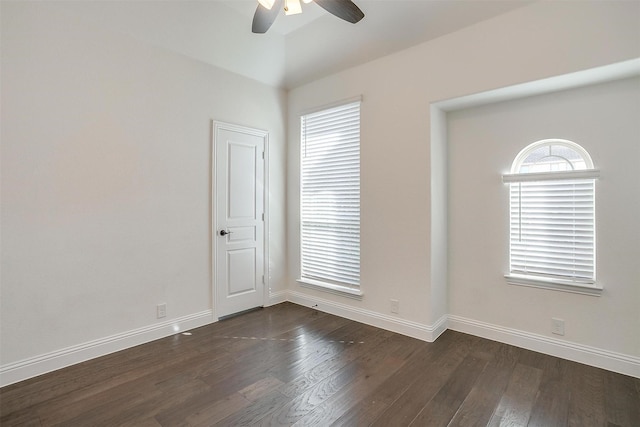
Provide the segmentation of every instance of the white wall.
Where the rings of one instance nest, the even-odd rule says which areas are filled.
[[[74,7],[72,3],[2,2],[2,123],[1,323],[1,365],[5,365],[157,324],[156,303],[167,303],[167,322],[212,310],[210,226],[211,210],[211,121],[218,120],[260,128],[270,131],[271,261],[270,279],[274,292],[284,288],[285,242],[285,143],[286,97],[282,91],[196,61],[72,19],[61,8]]]
[[[443,135],[446,129],[431,129],[430,103],[613,63],[640,56],[640,39],[638,31],[639,2],[540,2],[398,53],[294,89],[289,94],[289,176],[288,180],[289,280],[294,300],[308,302],[319,301],[331,310],[357,318],[379,320],[393,327],[402,324],[414,329],[414,335],[428,338],[447,311],[446,273],[441,270],[447,242],[435,226],[446,227],[446,212],[439,211],[433,216],[434,202],[443,198],[447,182],[442,182],[443,170],[432,170],[431,165],[447,156],[445,147],[431,145],[432,135]],[[294,282],[299,273],[298,213],[299,169],[299,115],[301,111],[357,95],[363,95],[361,139],[361,254],[361,280],[364,299],[357,301],[301,287]],[[396,318],[390,314],[390,298],[400,300],[400,314]],[[619,315],[617,311],[603,314],[607,316]],[[594,344],[605,347],[607,341]]]
[[[640,150],[638,139],[640,132],[640,78],[633,78],[545,95],[462,110],[449,114],[449,213],[450,235],[449,244],[450,314],[550,337],[561,338],[551,334],[551,317],[565,319],[566,335],[561,339],[628,355],[640,356],[640,314],[638,307],[640,298],[640,229],[636,226],[640,213],[640,180],[637,173]],[[515,156],[528,144],[547,138],[569,139],[579,144],[589,152],[602,176],[596,183],[597,282],[605,287],[601,297],[596,297],[506,284],[502,275],[508,272],[509,225],[508,208],[508,186],[501,183],[501,174],[508,173]]]

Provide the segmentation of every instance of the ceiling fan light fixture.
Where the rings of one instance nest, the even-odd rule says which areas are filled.
[[[301,5],[299,0],[285,0],[285,5],[284,9],[285,11],[285,15],[291,15],[298,14],[302,13],[302,10]]]
[[[258,3],[262,5],[264,7],[269,10],[271,10],[274,4],[275,0],[258,0]]]
[[[300,14],[302,11],[300,0],[258,0],[259,4],[254,15],[252,23],[252,32],[256,34],[264,34],[272,25],[277,17],[279,12],[282,8],[283,2],[286,15]],[[347,22],[354,24],[364,18],[364,14],[352,0],[302,0],[306,3],[314,2],[323,9],[333,15]]]

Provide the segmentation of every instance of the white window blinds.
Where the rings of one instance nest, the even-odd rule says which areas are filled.
[[[301,278],[328,284],[358,288],[360,283],[360,101],[301,116]]]
[[[510,236],[511,246],[510,255],[511,272],[529,275],[540,275],[544,277],[555,277],[583,283],[592,283],[595,277],[594,264],[595,221],[594,214],[594,179],[555,179],[542,181],[515,182],[510,184]]]

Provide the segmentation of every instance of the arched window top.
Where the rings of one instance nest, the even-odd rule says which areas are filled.
[[[569,140],[555,139],[548,139],[535,142],[522,150],[515,159],[512,165],[511,174],[543,173],[566,172],[595,169],[593,162],[587,151],[579,145]]]

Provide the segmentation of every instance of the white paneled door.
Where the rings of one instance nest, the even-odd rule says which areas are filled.
[[[215,310],[218,318],[226,316],[263,305],[265,288],[264,267],[265,263],[264,226],[264,176],[265,166],[264,153],[267,137],[266,132],[248,128],[216,122],[214,126],[214,151],[215,157],[213,210],[214,214],[213,240],[214,250],[214,276]]]

